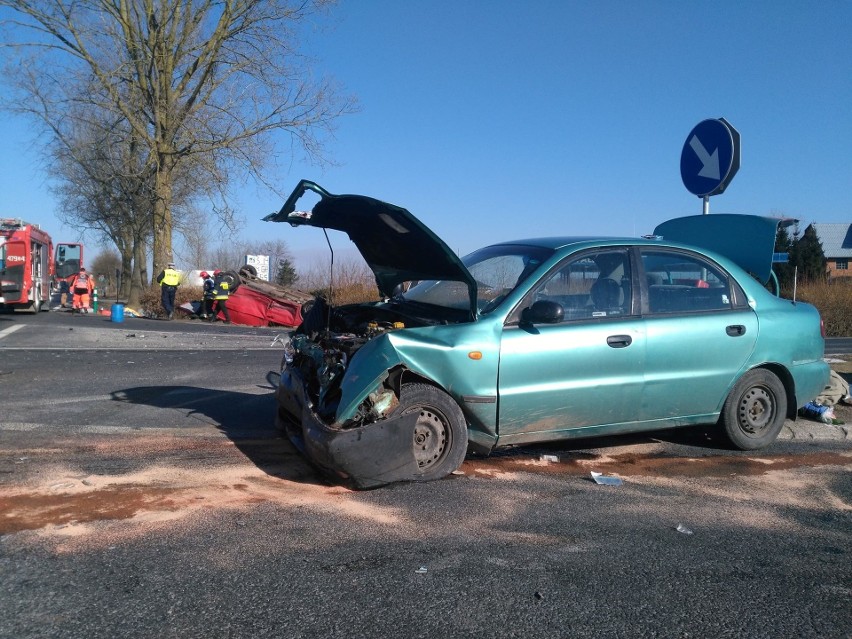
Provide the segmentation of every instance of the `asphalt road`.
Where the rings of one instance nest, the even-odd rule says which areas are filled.
[[[827,356],[840,356],[852,354],[852,337],[838,337],[834,338],[827,338],[826,341],[825,352]]]
[[[848,637],[852,632],[852,479],[848,430],[812,423],[789,423],[782,440],[763,452],[746,454],[723,449],[711,430],[693,429],[513,450],[490,458],[468,458],[460,474],[431,484],[406,484],[355,493],[323,481],[272,428],[273,390],[280,353],[275,330],[128,319],[125,323],[51,313],[33,317],[0,315],[0,637]],[[621,486],[600,486],[590,479],[591,470],[623,479]]]

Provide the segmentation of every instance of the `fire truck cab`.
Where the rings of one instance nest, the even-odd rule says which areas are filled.
[[[36,225],[17,219],[0,219],[0,308],[24,309],[35,314],[42,309],[47,310],[51,292],[54,267],[52,260],[53,245],[50,236]]]
[[[54,295],[59,299],[54,303],[70,306],[72,293],[69,286],[83,265],[83,245],[79,243],[61,243],[56,246],[53,268],[53,287],[51,293],[51,301],[54,302]]]

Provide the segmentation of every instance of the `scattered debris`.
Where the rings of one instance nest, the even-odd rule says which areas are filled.
[[[535,599],[540,600],[541,600],[545,597],[544,596],[540,591],[535,591],[534,595]]]
[[[553,455],[544,454],[540,456],[540,460],[542,461],[549,462],[559,462],[560,460],[558,456],[554,455]]]
[[[465,472],[460,470],[459,470],[452,471],[451,475],[465,475]]]
[[[799,411],[800,415],[809,419],[827,424],[832,424],[836,417],[832,406],[826,405],[822,405],[814,401],[812,401],[804,405]]]
[[[845,423],[835,415],[835,406],[850,403],[849,384],[837,371],[831,370],[829,382],[821,394],[801,408],[798,412],[800,416],[811,420],[831,425],[841,425]]]
[[[844,403],[848,400],[850,392],[850,387],[848,382],[835,370],[831,370],[828,384],[820,395],[812,402],[820,406],[825,406],[832,407],[839,403]]]
[[[684,525],[679,523],[675,529],[680,533],[687,535],[692,535],[693,531],[689,528]]]
[[[420,566],[419,568],[415,570],[415,573],[419,574],[423,574],[427,573],[427,569],[428,570],[426,566]]]
[[[623,480],[621,478],[610,476],[605,476],[601,473],[591,471],[591,475],[596,484],[605,485],[619,486],[623,484]]]

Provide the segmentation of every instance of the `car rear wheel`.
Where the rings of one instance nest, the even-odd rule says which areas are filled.
[[[753,450],[765,447],[774,441],[783,426],[786,417],[787,405],[786,393],[783,385],[777,376],[765,369],[755,369],[745,374],[736,384],[724,404],[720,419],[720,423],[726,437],[733,446],[741,450]]]
[[[414,431],[412,444],[419,471],[410,479],[417,481],[428,481],[442,478],[457,469],[463,461],[467,450],[467,431],[464,417],[458,405],[449,395],[436,387],[425,384],[406,384],[401,388],[400,409],[403,413],[420,412]]]

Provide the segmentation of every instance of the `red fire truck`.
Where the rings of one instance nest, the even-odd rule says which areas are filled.
[[[18,219],[0,219],[0,308],[22,309],[34,313],[47,309],[54,293],[59,292],[63,283],[67,290],[67,281],[77,273],[82,265],[82,244],[59,244],[56,248],[56,255],[52,261],[53,245],[50,236],[37,225]]]

